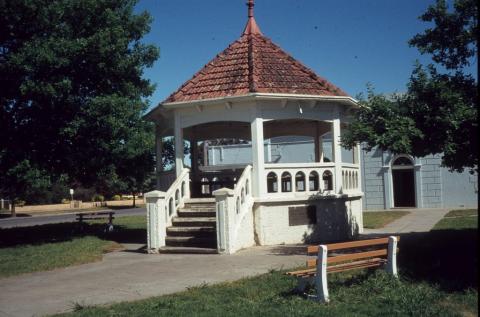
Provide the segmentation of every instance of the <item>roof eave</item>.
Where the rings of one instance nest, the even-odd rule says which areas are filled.
[[[256,100],[273,100],[277,99],[279,100],[283,99],[306,100],[330,101],[341,102],[352,106],[359,107],[358,101],[350,96],[334,96],[312,95],[277,93],[249,93],[249,94],[238,96],[229,96],[225,97],[211,98],[187,101],[171,102],[165,102],[158,105],[157,108],[161,106],[165,109],[172,109],[189,107],[197,105],[217,104],[221,103],[237,101]]]

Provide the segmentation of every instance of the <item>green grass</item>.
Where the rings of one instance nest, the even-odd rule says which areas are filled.
[[[0,229],[0,277],[4,277],[32,272],[49,270],[101,260],[104,253],[114,251],[122,248],[121,243],[146,243],[146,221],[145,216],[128,216],[114,219],[115,231],[108,234],[104,233],[105,221],[90,221],[82,228],[76,223],[67,223],[46,225],[23,228]]]
[[[377,212],[363,212],[363,222],[364,228],[375,229],[382,228],[393,221],[406,215],[410,213],[407,211],[381,211]]]
[[[296,284],[296,280],[279,272],[273,272],[256,277],[212,286],[207,285],[196,287],[180,293],[133,302],[127,302],[108,306],[92,307],[77,305],[75,312],[58,316],[218,316],[362,316],[462,316],[462,312],[477,315],[477,291],[469,290],[456,294],[448,294],[437,287],[424,282],[413,282],[405,279],[395,280],[381,270],[373,272],[366,271],[356,274],[335,274],[329,276],[329,288],[331,302],[327,305],[315,302],[296,294],[292,291]]]
[[[0,277],[5,277],[25,273],[48,270],[97,261],[101,259],[104,253],[120,248],[115,242],[102,240],[96,237],[88,236],[58,243],[48,243],[40,245],[27,245],[0,249]]]
[[[469,229],[477,229],[478,225],[478,210],[474,209],[468,209],[464,210],[452,210],[442,219],[434,226],[433,230],[452,229],[456,230]]]

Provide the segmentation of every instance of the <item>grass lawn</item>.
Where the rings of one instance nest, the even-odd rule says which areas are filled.
[[[453,210],[446,214],[444,218],[435,225],[433,229],[435,230],[448,229],[455,229],[459,230],[464,229],[476,229],[478,225],[478,209],[466,209],[464,210]]]
[[[397,219],[410,213],[407,211],[403,211],[393,210],[395,211],[390,211],[368,212],[363,212],[363,222],[364,228],[373,229],[383,228],[386,225]]]
[[[29,272],[42,271],[101,260],[104,253],[114,251],[122,248],[121,243],[146,243],[146,221],[145,216],[130,216],[128,217],[120,217],[114,220],[115,229],[113,233],[105,234],[103,230],[105,222],[99,221],[89,222],[81,231],[77,223],[67,223],[46,225],[23,228],[0,229],[0,278]]]
[[[284,275],[280,272],[273,272],[256,277],[212,286],[207,285],[190,289],[184,292],[130,303],[124,303],[103,307],[83,307],[77,304],[75,313],[64,314],[59,316],[255,316],[418,316],[462,316],[461,312],[476,314],[477,293],[472,290],[457,294],[448,294],[435,287],[424,282],[418,283],[405,280],[395,280],[378,269],[375,273],[363,272],[353,276],[347,273],[332,275],[329,281],[331,301],[328,305],[314,302],[292,292],[296,284],[295,279]]]
[[[402,235],[399,245],[398,263],[400,271],[400,280],[393,279],[381,270],[369,271],[353,271],[329,275],[329,289],[331,302],[327,305],[315,302],[293,293],[296,279],[275,271],[266,274],[233,282],[195,287],[179,293],[132,302],[127,302],[106,306],[89,307],[76,304],[74,312],[60,315],[69,317],[92,316],[332,316],[478,316],[478,251],[477,228],[463,228],[454,222],[441,228],[437,228],[427,233],[410,233]]]

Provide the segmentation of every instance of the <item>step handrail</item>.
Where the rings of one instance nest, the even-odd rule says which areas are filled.
[[[172,222],[172,218],[176,216],[179,209],[183,207],[186,200],[190,198],[190,171],[188,168],[184,168],[179,175],[166,192],[156,190],[145,194],[147,213],[147,251],[150,253],[158,253],[159,249],[165,245],[166,229]]]

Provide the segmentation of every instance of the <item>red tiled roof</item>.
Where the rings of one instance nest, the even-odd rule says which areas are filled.
[[[252,15],[249,20],[241,37],[222,52],[206,65],[188,81],[166,99],[163,103],[192,101],[231,96],[241,96],[250,93],[277,93],[328,96],[348,96],[346,93],[323,78],[319,77],[311,70],[293,58],[261,33]]]

